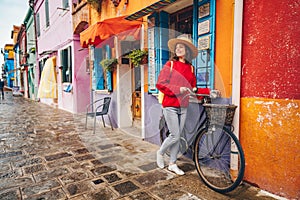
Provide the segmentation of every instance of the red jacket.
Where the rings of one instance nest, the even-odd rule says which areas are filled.
[[[193,67],[189,64],[183,63],[179,61],[173,61],[173,66],[171,70],[171,63],[172,62],[168,61],[160,72],[156,86],[163,94],[164,92],[164,98],[162,102],[162,106],[165,107],[187,107],[189,103],[189,98],[187,95],[184,99],[183,97],[188,93],[182,94],[180,94],[180,87],[186,87],[191,89],[196,86],[196,78],[193,72]]]

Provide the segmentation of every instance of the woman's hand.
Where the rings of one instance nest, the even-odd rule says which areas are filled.
[[[188,92],[188,88],[186,87],[180,87],[180,93],[182,94]]]

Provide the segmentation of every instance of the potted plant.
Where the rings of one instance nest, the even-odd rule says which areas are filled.
[[[135,49],[133,50],[128,54],[128,58],[130,58],[132,63],[133,63],[134,66],[137,66],[142,64],[146,64],[148,61],[148,52],[147,50]]]
[[[116,58],[113,58],[109,59],[104,59],[100,62],[100,66],[101,64],[105,70],[108,71],[112,72],[116,67],[118,63],[118,59]]]

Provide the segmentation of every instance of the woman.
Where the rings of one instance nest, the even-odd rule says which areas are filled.
[[[163,156],[168,148],[170,151],[170,160],[168,170],[172,171],[179,175],[183,175],[184,173],[176,164],[177,156],[179,149],[179,142],[181,133],[183,129],[186,118],[187,109],[189,102],[189,98],[184,98],[187,94],[189,89],[196,91],[196,78],[193,72],[193,68],[191,64],[191,60],[197,57],[198,51],[189,38],[188,35],[182,35],[174,39],[169,40],[168,45],[171,52],[176,53],[172,61],[168,61],[160,72],[156,86],[164,95],[163,102],[162,100],[163,111],[170,134],[164,141],[157,153],[157,164],[159,168],[164,168],[164,160]]]

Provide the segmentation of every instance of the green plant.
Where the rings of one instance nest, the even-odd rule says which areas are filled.
[[[128,58],[130,58],[132,63],[133,63],[134,66],[137,66],[141,64],[145,64],[145,60],[147,60],[148,55],[148,51],[146,50],[135,49],[133,50],[128,54]]]
[[[104,59],[100,62],[100,66],[101,64],[105,70],[110,71],[112,72],[116,67],[118,63],[118,59],[116,58],[113,58],[109,59]]]

